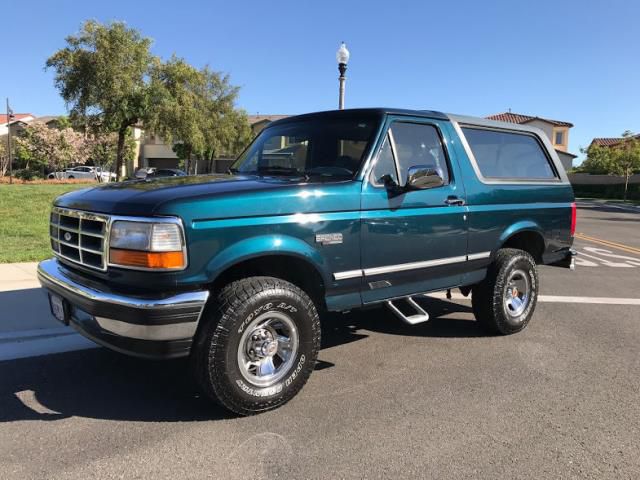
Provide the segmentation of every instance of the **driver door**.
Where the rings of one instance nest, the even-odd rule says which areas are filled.
[[[362,202],[362,266],[364,273],[362,296],[364,303],[458,286],[465,268],[467,249],[467,237],[465,197],[459,169],[449,156],[446,146],[446,122],[427,119],[409,119],[400,117],[389,119],[385,136],[363,187]],[[438,172],[443,181],[442,185],[422,190],[404,188],[409,168],[414,166],[425,166]]]

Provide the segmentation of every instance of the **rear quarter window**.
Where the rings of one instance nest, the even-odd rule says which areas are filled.
[[[545,180],[552,180],[558,178],[554,168],[539,141],[532,135],[512,132],[491,130],[467,127],[463,127],[462,129],[482,176],[489,179]]]

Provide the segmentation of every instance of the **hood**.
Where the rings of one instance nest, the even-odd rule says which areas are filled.
[[[182,214],[189,217],[220,218],[256,215],[266,211],[278,210],[280,214],[284,213],[282,204],[277,207],[268,200],[280,200],[276,203],[287,203],[286,199],[296,192],[310,188],[312,184],[304,183],[298,178],[270,178],[236,175],[217,174],[194,176],[157,178],[150,180],[137,180],[106,184],[99,186],[70,192],[59,197],[54,202],[55,206],[108,214],[138,216]],[[332,190],[333,183],[319,183],[314,186],[316,193],[318,188]],[[224,204],[225,208],[210,208],[219,205]],[[300,208],[290,204],[293,210]]]

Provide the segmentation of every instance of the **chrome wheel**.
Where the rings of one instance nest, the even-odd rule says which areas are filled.
[[[509,317],[513,318],[521,316],[525,311],[530,301],[531,291],[529,274],[522,270],[515,270],[510,273],[506,283],[506,288],[504,296],[504,308],[505,312]]]
[[[296,358],[299,343],[298,334],[295,324],[289,316],[281,312],[272,311],[261,314],[252,321],[245,330],[240,340],[237,356],[238,364],[242,376],[251,384],[258,387],[268,387],[278,382],[288,373]]]

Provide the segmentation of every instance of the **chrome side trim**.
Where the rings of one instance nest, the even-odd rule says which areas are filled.
[[[361,270],[354,270],[341,272],[337,272],[333,274],[335,280],[341,280],[361,277],[363,274],[363,270],[359,269]]]
[[[467,255],[467,260],[469,261],[487,258],[491,256],[491,251],[487,251],[485,252],[481,252]]]
[[[193,322],[162,325],[137,325],[113,319],[96,316],[95,318],[100,327],[115,334],[126,337],[144,340],[162,341],[169,340],[177,340],[194,337],[199,322]]]
[[[64,274],[60,269],[56,260],[51,259],[41,262],[38,266],[37,272],[39,279],[44,279],[89,300],[119,305],[131,308],[142,309],[169,309],[178,307],[193,306],[199,306],[203,308],[209,296],[209,290],[180,293],[169,297],[153,298],[145,298],[131,297],[108,292],[104,292],[96,290],[76,282]]]
[[[464,262],[468,259],[465,254],[464,256],[460,256],[444,258],[426,261],[401,264],[370,268],[368,269],[364,269],[364,276],[373,276],[388,273],[404,271],[431,267]]]
[[[371,276],[410,270],[426,268],[450,264],[459,263],[487,258],[491,257],[491,251],[486,251],[462,256],[450,257],[426,261],[376,267],[360,270],[354,270],[342,272],[337,272],[333,274],[335,280],[340,280],[352,278],[357,278],[363,276]]]

